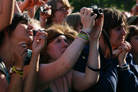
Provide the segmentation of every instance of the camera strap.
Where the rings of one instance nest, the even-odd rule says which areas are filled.
[[[108,64],[104,66],[99,69],[95,69],[91,67],[88,65],[87,66],[88,68],[94,71],[106,71],[107,68],[111,65],[112,61],[112,55],[113,57],[112,50],[112,46],[110,42],[109,38],[106,32],[103,30],[102,32],[105,40],[110,51],[110,56],[111,62]]]
[[[113,53],[112,49],[112,45],[111,44],[108,36],[106,32],[104,30],[102,31],[106,44],[107,42],[107,45],[110,51],[110,56],[111,62],[105,66],[101,67],[100,70],[104,70],[104,71],[111,65],[112,61]]]

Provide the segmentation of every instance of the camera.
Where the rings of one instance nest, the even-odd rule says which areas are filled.
[[[43,13],[47,13],[48,12],[46,8],[47,7],[40,7],[40,11]]]
[[[33,35],[34,37],[39,30],[41,32],[46,30],[42,29],[39,29],[37,30],[33,30]]]
[[[90,7],[93,11],[96,15],[97,13],[97,15],[96,19],[101,17],[103,13],[103,11],[100,7],[99,9],[97,5],[95,5]],[[93,17],[93,14],[92,15]]]

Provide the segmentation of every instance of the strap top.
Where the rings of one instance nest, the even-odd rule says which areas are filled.
[[[7,69],[5,65],[2,61],[1,57],[0,59],[0,70],[6,77],[7,82],[9,83],[10,81],[10,77],[8,73]]]

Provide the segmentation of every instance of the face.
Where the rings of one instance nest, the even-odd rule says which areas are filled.
[[[57,60],[63,53],[66,49],[67,47],[68,46],[66,37],[64,35],[60,35],[62,36],[58,36],[55,40],[54,38],[54,42],[53,40],[52,42],[48,44],[47,48],[47,52],[51,59],[52,60],[48,62],[51,62]]]
[[[110,41],[112,45],[113,48],[116,48],[121,45],[121,42],[122,44],[125,40],[125,37],[127,33],[126,34],[125,23],[122,23],[121,25],[111,30],[110,37]]]
[[[132,46],[131,52],[135,54],[138,54],[138,48],[137,50],[138,42],[138,34],[136,35],[131,37],[130,42],[130,43]]]
[[[62,4],[64,3],[60,2],[57,2],[57,6],[54,16],[52,20],[54,23],[62,23],[65,18],[67,15],[68,13],[69,15],[69,12],[67,8],[68,7]]]
[[[13,42],[18,43],[24,41],[27,43],[25,44],[30,44],[33,40],[33,31],[32,33],[33,26],[30,25],[29,22],[24,21],[20,21],[16,28],[15,29],[12,34],[11,39],[14,39],[11,41],[15,41]]]

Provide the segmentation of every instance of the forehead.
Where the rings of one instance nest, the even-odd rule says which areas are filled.
[[[115,29],[121,27],[125,27],[126,26],[124,22],[123,21],[120,25],[112,29]]]
[[[57,39],[66,39],[65,35],[61,35],[56,38]]]

